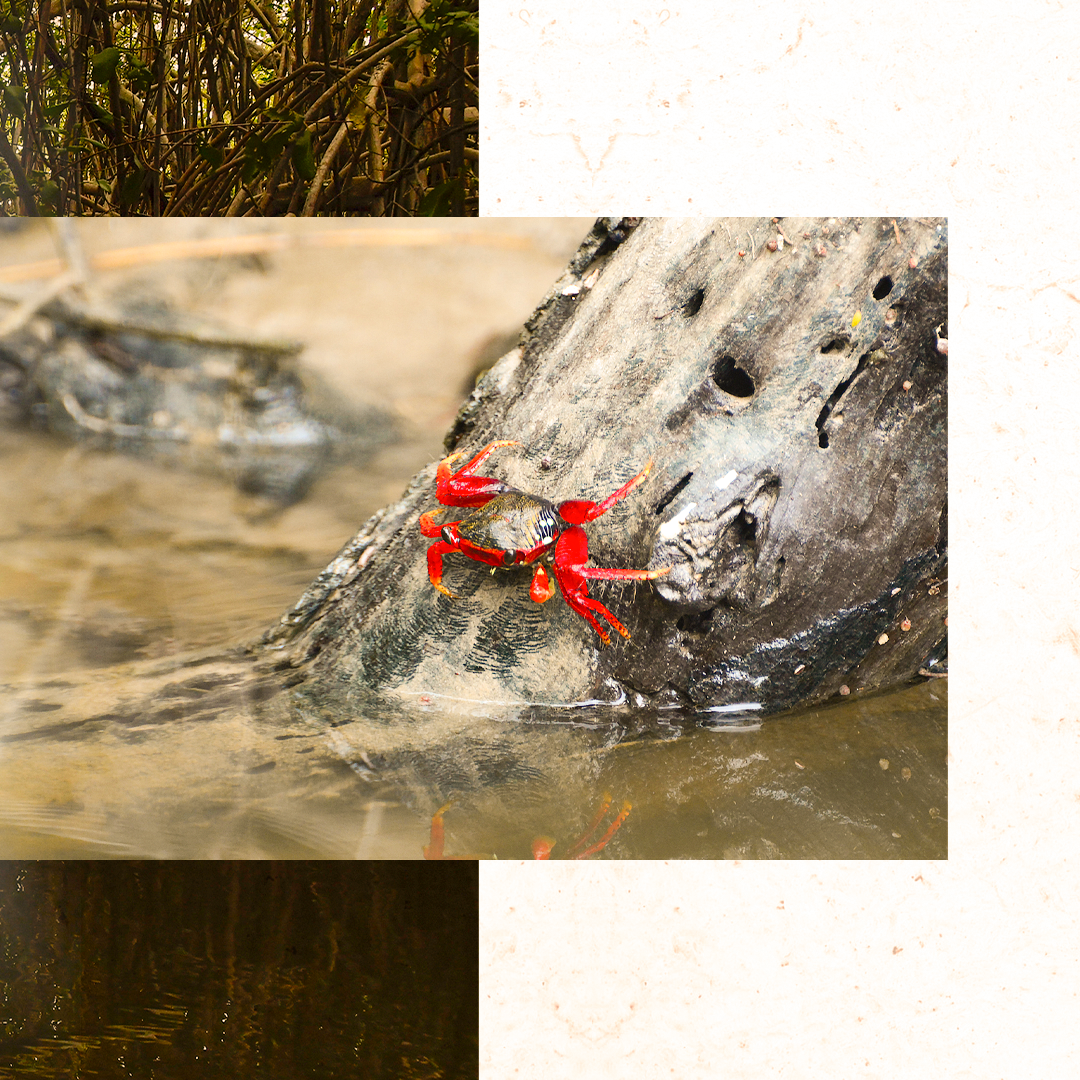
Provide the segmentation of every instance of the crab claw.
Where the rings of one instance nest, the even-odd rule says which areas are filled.
[[[448,506],[461,506],[476,507],[484,505],[497,495],[510,490],[509,485],[493,477],[471,475],[473,471],[497,448],[520,445],[516,440],[500,440],[489,444],[455,472],[451,472],[451,466],[464,456],[464,451],[457,451],[444,458],[438,465],[436,489],[439,502]]]
[[[537,603],[543,603],[550,599],[555,593],[555,586],[543,565],[537,565],[530,586],[530,598]]]

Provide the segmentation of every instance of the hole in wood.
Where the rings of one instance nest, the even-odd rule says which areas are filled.
[[[717,386],[726,393],[739,398],[748,398],[752,396],[755,390],[754,382],[749,373],[739,366],[734,358],[730,356],[722,356],[715,363],[712,377]]]

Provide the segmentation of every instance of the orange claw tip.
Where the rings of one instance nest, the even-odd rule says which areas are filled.
[[[532,845],[532,854],[534,860],[546,860],[550,859],[550,854],[554,846],[555,841],[549,837],[541,836],[533,840]]]
[[[555,587],[545,569],[542,565],[537,565],[530,587],[530,598],[537,603],[544,603],[554,595]]]

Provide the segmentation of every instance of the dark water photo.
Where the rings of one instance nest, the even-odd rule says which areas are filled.
[[[473,864],[252,862],[205,863],[9,862],[0,864],[0,1077],[110,1078],[138,1077],[146,1080],[359,1077],[369,1080],[464,1080],[478,1074],[477,867]]]

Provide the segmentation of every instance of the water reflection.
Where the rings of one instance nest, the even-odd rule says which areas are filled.
[[[477,871],[471,864],[243,863],[0,863],[0,1076],[137,1078],[358,1077],[403,1080],[456,1080],[477,1074]]]
[[[672,727],[667,735],[655,725],[613,734],[610,725],[592,730],[551,723],[512,724],[470,720],[471,756],[462,739],[446,741],[447,749],[412,786],[436,785],[440,796],[456,799],[445,817],[446,853],[528,859],[532,840],[541,835],[556,839],[553,858],[564,858],[594,816],[605,791],[611,793],[615,805],[631,803],[629,816],[599,857],[629,859],[942,859],[948,857],[947,680],[936,680],[893,693],[846,699],[842,702],[766,719],[760,726],[716,728]],[[343,725],[338,732],[344,746],[355,728]]]

